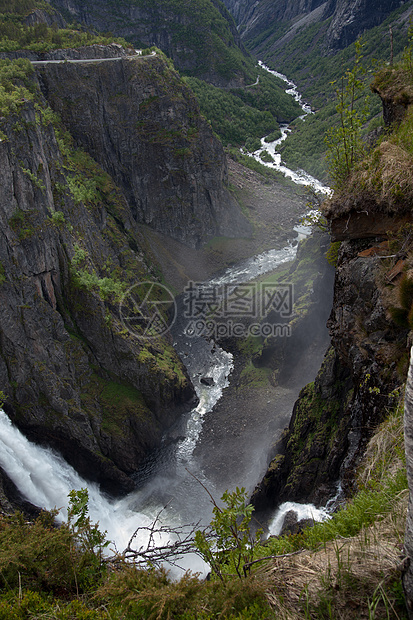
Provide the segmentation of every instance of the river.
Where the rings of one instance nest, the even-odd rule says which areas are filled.
[[[174,345],[185,363],[198,395],[200,403],[190,413],[182,417],[178,424],[166,435],[164,444],[136,473],[137,490],[119,500],[113,500],[102,493],[97,485],[85,481],[57,454],[51,450],[31,443],[12,424],[4,412],[0,411],[0,464],[19,489],[23,496],[35,505],[48,509],[59,508],[59,519],[66,519],[67,495],[73,489],[88,488],[90,500],[89,504],[90,516],[94,522],[98,521],[119,550],[125,549],[131,535],[138,526],[149,526],[164,506],[159,522],[174,527],[200,520],[206,525],[212,516],[212,506],[208,495],[200,483],[204,484],[217,500],[224,489],[218,487],[206,477],[193,454],[194,449],[198,442],[204,417],[211,412],[228,385],[233,367],[233,357],[212,341],[186,334],[185,327],[187,320],[179,311],[173,329]],[[294,259],[297,245],[288,245],[280,250],[270,250],[243,262],[204,284],[214,286],[248,281]],[[189,566],[193,569],[204,571],[205,567],[199,558],[191,558]],[[213,385],[206,385],[200,381],[203,376],[213,379]],[[234,471],[234,486],[244,484],[243,480],[238,480]],[[144,544],[147,534],[143,532],[138,544]],[[229,435],[224,441],[234,441]]]
[[[89,508],[92,521],[98,522],[119,551],[125,548],[131,535],[137,527],[149,525],[161,513],[158,522],[175,526],[202,520],[204,524],[209,522],[212,512],[211,500],[202,485],[217,499],[223,491],[223,487],[207,475],[215,455],[208,448],[209,435],[205,435],[206,447],[202,452],[201,432],[206,415],[213,421],[214,407],[225,394],[234,365],[231,353],[225,351],[213,341],[188,333],[184,312],[180,311],[173,327],[173,335],[176,349],[185,363],[199,398],[199,405],[180,420],[178,424],[168,433],[161,448],[136,473],[136,490],[122,499],[114,500],[102,493],[97,485],[86,482],[57,454],[50,450],[31,443],[12,425],[5,413],[0,410],[0,464],[16,485],[24,497],[34,504],[48,509],[59,508],[59,519],[65,519],[69,491],[87,487],[89,491]],[[204,284],[208,287],[246,283],[293,259],[298,245],[292,241],[282,249],[265,252],[227,270]],[[265,423],[260,430],[251,414],[251,433],[259,431],[251,445],[251,450],[240,457],[247,464],[250,478],[245,485],[250,489],[258,482],[268,446],[273,439]],[[301,386],[312,378],[303,375],[303,383],[279,397],[279,429],[291,413],[291,408]],[[235,463],[228,475],[234,487],[244,485],[243,468]],[[230,432],[220,438],[222,452],[233,450],[237,439]],[[199,558],[192,558],[182,567],[205,571],[206,567]],[[314,507],[302,507],[302,515],[307,516],[309,511],[318,518],[326,518],[326,512],[314,513]],[[325,193],[328,188],[323,187],[318,181],[307,176],[306,183]],[[143,530],[138,537],[138,544],[145,544],[146,534]],[[302,176],[290,171],[295,182],[304,182]],[[275,532],[280,516],[276,515],[271,531]],[[319,350],[314,369],[318,365],[324,351]],[[272,416],[277,417],[277,402],[272,409]],[[193,455],[195,446],[202,459]],[[260,456],[260,466],[256,465],[257,452]],[[210,385],[200,380],[207,377]],[[292,96],[298,96],[293,88]],[[303,110],[309,113],[304,103]]]
[[[271,142],[266,142],[266,137],[261,138],[261,147],[251,155],[263,165],[278,171],[299,185],[304,185],[312,188],[317,192],[324,194],[330,194],[331,191],[329,187],[323,184],[317,179],[303,170],[292,170],[282,163],[281,155],[279,152],[279,146],[287,139],[288,134],[291,130],[287,124],[280,125],[281,137]],[[303,113],[300,117],[303,121],[306,116],[313,113],[309,104],[303,102],[301,94],[299,93],[296,85],[283,74],[270,69],[261,61],[258,62],[259,66],[271,74],[285,82],[287,86],[286,92],[292,96],[301,106]],[[271,155],[272,161],[264,161],[261,156],[266,151]]]

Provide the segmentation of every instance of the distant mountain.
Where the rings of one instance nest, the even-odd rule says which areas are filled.
[[[401,0],[328,0],[324,2],[320,0],[282,0],[276,3],[271,0],[224,0],[225,4],[236,20],[242,39],[253,53],[259,54],[268,49],[279,50],[307,28],[315,24],[321,24],[323,29],[317,33],[322,38],[325,51],[329,52],[342,49],[353,43],[360,34],[369,29],[381,24],[391,12],[404,4],[409,6],[410,2]]]

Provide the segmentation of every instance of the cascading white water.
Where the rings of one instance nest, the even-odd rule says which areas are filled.
[[[96,484],[85,482],[69,464],[51,449],[39,446],[31,442],[13,425],[4,411],[0,409],[0,465],[7,473],[24,497],[33,504],[49,510],[56,508],[59,510],[58,519],[63,520],[67,519],[68,494],[73,489],[88,488],[90,516],[94,522],[99,521],[101,528],[108,531],[109,540],[115,541],[119,549],[123,549],[126,545],[131,534],[138,524],[149,525],[152,519],[150,514],[136,513],[129,512],[124,510],[123,500],[117,501],[111,501],[101,492]]]
[[[251,155],[263,165],[274,169],[280,172],[285,176],[289,178],[299,185],[304,185],[312,188],[317,192],[325,194],[331,194],[331,189],[320,182],[320,181],[303,170],[299,170],[293,171],[283,164],[281,159],[281,155],[278,151],[279,147],[286,139],[290,130],[287,124],[280,125],[281,137],[271,142],[266,142],[266,137],[261,138],[261,147]],[[300,105],[303,111],[303,115],[299,117],[304,120],[307,115],[313,113],[309,105],[302,101],[302,96],[298,93],[297,86],[284,75],[276,71],[270,69],[261,61],[258,62],[259,66],[278,78],[286,82],[287,86],[286,92],[292,96]],[[266,151],[271,155],[273,161],[264,161],[260,156]]]
[[[295,502],[286,502],[280,505],[268,526],[269,535],[277,536],[281,532],[286,514],[291,511],[295,513],[296,515],[297,522],[308,519],[312,519],[314,521],[323,521],[329,519],[332,515],[326,510],[321,508],[317,508],[312,504],[303,504]]]
[[[233,267],[229,268],[222,274],[210,280],[208,284],[216,285],[236,283],[245,283],[266,273],[273,270],[279,266],[294,259],[297,252],[297,243],[293,244],[290,243],[283,248],[278,250],[274,249],[270,250],[246,260]]]
[[[187,338],[178,325],[173,328],[175,342],[196,389],[199,400],[198,406],[182,419],[175,430],[177,440],[166,444],[140,474],[137,490],[120,500],[113,500],[105,496],[95,484],[87,483],[56,453],[31,443],[14,427],[4,412],[0,410],[0,465],[11,478],[24,497],[34,504],[48,509],[59,508],[59,519],[66,519],[65,508],[68,504],[68,494],[72,489],[89,488],[89,508],[92,521],[99,522],[101,529],[108,531],[108,538],[115,543],[118,550],[123,550],[137,527],[150,525],[163,508],[160,521],[173,527],[202,519],[204,523],[209,522],[212,510],[208,496],[188,470],[214,493],[214,486],[208,481],[192,456],[200,434],[205,413],[211,411],[228,384],[230,374],[233,367],[232,355],[204,338]],[[280,250],[271,250],[243,262],[206,283],[217,287],[222,284],[246,282],[261,275],[294,258],[296,253],[296,245],[290,244]],[[206,566],[200,561],[191,562],[191,569],[203,571]],[[213,378],[213,385],[203,385],[200,380],[203,375]],[[293,181],[303,184],[303,177],[298,178],[293,172]],[[137,546],[146,542],[142,532],[142,539],[136,541]],[[294,84],[288,83],[291,90]],[[293,97],[299,94],[292,91]]]

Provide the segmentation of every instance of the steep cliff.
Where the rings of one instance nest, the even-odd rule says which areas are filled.
[[[225,186],[227,179],[226,159],[221,145],[200,115],[198,105],[193,95],[165,59],[158,56],[134,57],[89,65],[80,63],[47,64],[37,69],[42,91],[52,109],[58,112],[78,145],[83,147],[113,178],[122,189],[131,207],[134,219],[189,245],[196,246],[216,235],[235,236],[247,236],[252,230]]]
[[[324,17],[331,17],[326,36],[326,42],[329,49],[341,49],[353,43],[364,31],[381,24],[392,11],[404,4],[410,4],[399,0],[329,0],[326,7]]]
[[[176,3],[171,0],[161,0],[120,2],[115,5],[107,0],[100,0],[92,2],[80,0],[53,0],[51,4],[68,17],[69,21],[75,20],[97,29],[102,32],[111,32],[117,36],[121,36],[132,42],[136,47],[149,47],[154,45],[160,48],[172,59],[179,70],[209,81],[218,86],[238,86],[244,83],[245,78],[251,74],[253,64],[241,41],[233,20],[223,4],[218,0],[195,0]]]
[[[233,16],[237,24],[241,25],[241,30],[246,29],[255,22],[260,23],[265,13],[270,23],[280,22],[294,19],[303,14],[309,13],[319,6],[326,3],[322,0],[298,0],[292,1],[283,0],[275,4],[264,0],[257,1],[253,0],[239,1],[241,0],[225,0],[224,4]]]
[[[363,252],[372,244],[359,240],[342,242],[337,265],[333,306],[329,321],[331,344],[321,368],[314,382],[303,389],[295,405],[289,427],[274,450],[274,458],[265,477],[254,493],[253,501],[258,511],[273,508],[283,501],[308,501],[322,504],[335,494],[339,480],[347,493],[352,489],[354,470],[362,455],[371,432],[381,422],[386,411],[393,403],[393,391],[402,385],[407,331],[396,326],[389,320],[376,281],[383,261],[372,254]]]
[[[254,54],[282,65],[284,58],[284,48],[293,41],[298,42],[292,46],[301,51],[296,64],[302,59],[303,44],[309,54],[314,52],[315,47],[319,47],[323,55],[330,55],[350,45],[367,30],[379,25],[388,17],[390,13],[404,5],[411,6],[411,0],[402,1],[392,0],[385,2],[378,2],[371,0],[328,0],[324,2],[317,0],[296,0],[292,2],[279,2],[275,4],[268,0],[252,1],[241,4],[232,0],[227,0],[226,5],[236,18],[243,41]],[[291,54],[291,47],[287,53]]]
[[[79,148],[57,114],[48,106],[28,61],[0,61],[3,87],[0,152],[2,179],[0,190],[0,384],[7,397],[4,407],[9,416],[31,439],[53,446],[88,479],[98,480],[108,491],[119,492],[134,486],[129,476],[148,453],[160,443],[164,430],[172,425],[182,411],[193,405],[195,395],[185,370],[165,335],[147,339],[138,337],[121,318],[118,306],[128,288],[142,281],[158,281],[159,273],[141,224],[137,222],[137,207],[125,188],[118,188],[109,174],[85,151]],[[77,109],[87,144],[101,149],[102,162],[116,174],[116,165],[124,169],[119,175],[121,185],[128,172],[124,140],[134,153],[141,151],[129,173],[141,166],[140,175],[172,175],[174,193],[180,199],[177,219],[166,206],[164,216],[168,221],[163,229],[173,232],[178,224],[199,235],[215,230],[223,205],[216,206],[215,201],[226,196],[220,184],[224,165],[222,153],[205,122],[199,117],[196,105],[162,58],[86,65],[60,65],[42,70],[43,92],[56,88],[61,69],[68,78],[64,86],[68,106],[79,94],[90,104]],[[141,180],[140,201],[151,204],[150,181]],[[193,195],[202,196],[207,213],[193,209]],[[100,98],[87,99],[100,86]],[[128,106],[140,111],[140,116],[132,117]],[[192,147],[193,159],[180,151]],[[156,192],[165,198],[162,187],[163,177]],[[190,197],[184,193],[190,178]],[[94,116],[102,122],[103,130],[94,121]]]
[[[295,406],[289,427],[274,451],[274,458],[265,477],[254,493],[253,501],[257,508],[264,511],[285,500],[302,500],[323,503],[334,494],[340,482],[346,494],[353,489],[355,469],[359,463],[370,435],[396,401],[404,383],[408,357],[407,348],[409,325],[407,318],[411,298],[406,294],[411,266],[411,226],[413,222],[410,197],[411,169],[404,169],[404,184],[395,174],[394,162],[410,156],[410,107],[406,105],[407,112],[403,121],[363,161],[356,165],[345,185],[324,207],[334,234],[337,257],[333,306],[328,323],[332,345],[327,353],[323,365],[314,382],[303,389]],[[386,72],[376,79],[376,91],[383,82],[388,85],[386,91],[381,93],[384,101],[389,98],[389,76]],[[403,89],[399,73],[394,72],[392,80],[400,85],[393,94],[396,101]],[[394,157],[382,157],[389,151]],[[362,215],[366,220],[363,225],[359,222]]]

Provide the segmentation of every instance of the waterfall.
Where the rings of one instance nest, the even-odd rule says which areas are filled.
[[[139,512],[128,510],[124,500],[112,501],[104,495],[96,484],[87,482],[53,450],[32,443],[14,426],[4,411],[0,409],[0,465],[26,499],[35,505],[50,510],[55,508],[59,511],[57,518],[62,521],[67,519],[68,493],[74,489],[88,488],[89,497],[89,512],[93,522],[99,522],[101,530],[106,530],[111,541],[115,541],[119,550],[123,550],[134,530],[140,525],[149,525],[152,521],[152,517]]]
[[[107,497],[96,484],[86,482],[60,456],[50,449],[31,443],[11,422],[5,413],[0,409],[0,465],[26,499],[35,505],[49,510],[58,508],[58,519],[65,520],[67,516],[68,495],[71,490],[88,489],[89,497],[89,512],[92,522],[98,523],[101,530],[107,532],[107,536],[120,552],[127,546],[130,537],[137,528],[148,526],[160,515],[159,523],[173,527],[202,519],[204,525],[209,522],[212,512],[210,499],[199,481],[206,485],[216,498],[217,492],[192,456],[200,434],[205,413],[210,412],[223,393],[233,366],[232,355],[203,337],[188,338],[178,319],[172,331],[174,343],[186,366],[199,398],[199,405],[180,420],[156,455],[152,455],[137,474],[140,487],[122,499],[116,500]],[[215,287],[248,282],[293,259],[297,249],[296,244],[290,243],[281,249],[268,251],[244,261],[204,284]],[[298,183],[312,184],[312,178],[292,172],[292,178]],[[135,542],[138,547],[145,544],[146,537],[143,533]],[[203,572],[203,564],[191,562],[191,568]],[[212,385],[201,384],[201,377],[213,378]],[[303,103],[303,110],[309,114],[309,109]],[[291,90],[295,98],[299,94]],[[266,143],[265,149],[272,148]],[[293,85],[289,82],[290,91]]]

